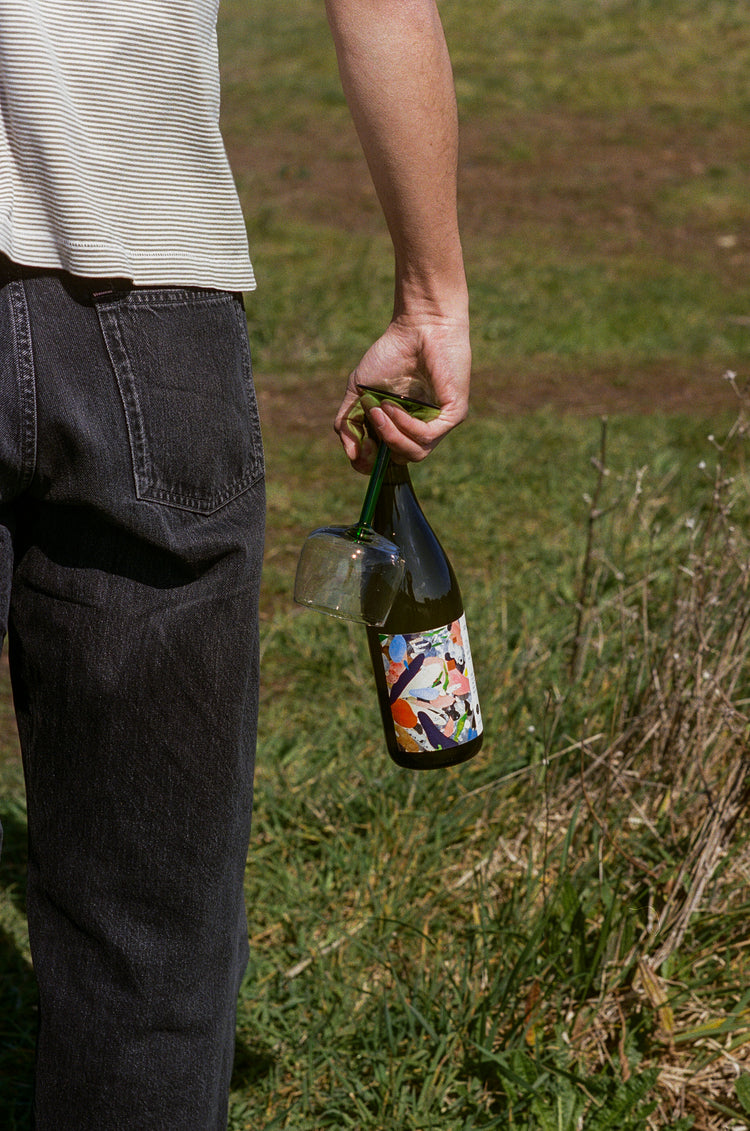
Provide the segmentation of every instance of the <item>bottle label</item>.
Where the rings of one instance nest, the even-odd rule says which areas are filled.
[[[442,750],[467,742],[482,732],[481,716],[464,614],[449,625],[426,632],[394,635],[378,634],[397,743],[404,752]]]

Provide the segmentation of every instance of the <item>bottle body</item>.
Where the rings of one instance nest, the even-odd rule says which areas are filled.
[[[384,626],[366,630],[388,752],[397,765],[415,769],[439,768],[466,761],[479,751],[482,741],[482,724],[461,593],[451,564],[418,504],[407,468],[392,464],[386,474],[373,521],[374,529],[397,544],[406,563],[403,580]]]

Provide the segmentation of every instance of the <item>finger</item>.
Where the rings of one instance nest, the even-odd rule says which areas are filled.
[[[381,408],[371,410],[368,416],[377,434],[390,448],[392,458],[397,462],[419,462],[426,457],[445,433],[445,428],[435,429],[436,422],[429,426],[423,424],[416,428],[415,423],[407,414],[399,413],[399,423]],[[403,429],[399,426],[402,416],[406,421]]]
[[[334,428],[338,435],[346,456],[357,471],[368,474],[374,464],[377,453],[378,444],[367,432],[364,426],[345,412],[340,412],[335,421]],[[364,422],[364,413],[361,418]]]
[[[395,406],[385,404],[381,407],[386,418],[397,430],[401,435],[427,452],[431,451],[443,437],[457,425],[464,418],[459,414],[454,414],[449,410],[442,410],[435,419],[427,421],[421,420]],[[389,430],[388,435],[393,435]]]

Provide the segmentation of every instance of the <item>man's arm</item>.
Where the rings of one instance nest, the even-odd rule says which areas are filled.
[[[441,23],[433,0],[326,0],[328,16],[336,47],[342,84],[391,236],[395,255],[395,294],[393,319],[383,335],[371,346],[352,374],[335,425],[349,459],[358,470],[367,471],[372,461],[371,445],[361,445],[345,420],[357,396],[356,383],[398,387],[399,377],[424,377],[442,411],[433,423],[419,422],[392,406],[371,411],[370,420],[399,462],[422,460],[445,434],[465,417],[468,405],[470,354],[467,291],[457,221],[456,198],[457,120],[452,73]]]

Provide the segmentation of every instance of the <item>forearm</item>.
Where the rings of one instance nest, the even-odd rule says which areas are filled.
[[[440,20],[433,0],[327,0],[327,10],[337,52],[342,83],[394,245],[396,273],[395,314],[408,314],[416,306],[421,313],[460,318],[466,317],[466,290],[456,211],[457,118],[451,68]]]

